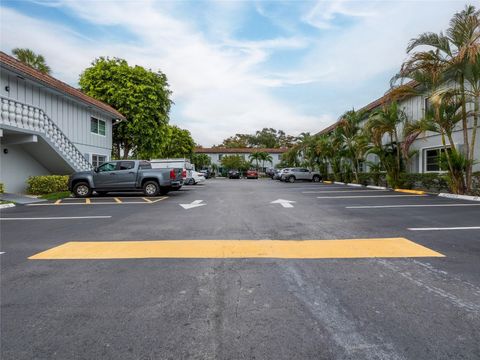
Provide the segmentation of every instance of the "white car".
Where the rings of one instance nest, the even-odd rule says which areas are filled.
[[[194,170],[192,172],[192,177],[189,179],[188,180],[187,184],[195,185],[201,183],[205,182],[205,175],[202,173],[201,173]]]

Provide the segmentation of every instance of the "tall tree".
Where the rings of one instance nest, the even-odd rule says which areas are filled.
[[[200,154],[192,154],[191,158],[191,162],[195,165],[195,169],[198,170],[200,170],[211,165],[211,158],[206,154],[198,153]]]
[[[33,68],[41,72],[46,74],[50,74],[51,70],[49,66],[46,63],[45,59],[43,55],[37,54],[33,51],[29,49],[25,48],[16,48],[12,50],[12,54],[20,61]]]
[[[425,53],[424,47],[435,50],[430,52],[438,57],[439,61],[444,64],[444,74],[448,80],[454,80],[458,86],[461,105],[463,140],[465,147],[464,153],[467,161],[466,174],[466,183],[467,191],[471,191],[472,177],[472,172],[474,160],[471,146],[471,141],[475,142],[475,138],[470,139],[469,134],[467,105],[466,74],[477,60],[480,49],[480,10],[477,10],[474,6],[468,5],[465,9],[455,14],[450,21],[449,26],[445,33],[438,34],[429,32],[421,34],[417,38],[412,39],[407,49],[408,54],[419,47],[422,49],[412,55]]]
[[[81,74],[79,83],[83,92],[112,106],[125,116],[127,120],[119,123],[113,127],[113,155],[119,158],[126,158],[133,154],[141,158],[151,158],[160,153],[168,138],[168,129],[169,113],[172,102],[170,99],[171,93],[169,89],[166,75],[159,71],[155,73],[140,66],[129,66],[126,60],[115,58],[111,59],[102,57],[97,59]]]
[[[167,128],[166,139],[163,143],[161,152],[159,153],[159,157],[168,158],[190,158],[193,153],[195,143],[191,136],[190,132],[188,130],[182,129],[177,126],[173,125],[168,125]]]

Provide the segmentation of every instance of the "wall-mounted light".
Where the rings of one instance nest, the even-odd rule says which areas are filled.
[[[8,86],[9,85],[5,86],[5,91],[8,92],[10,91],[10,87]]]
[[[8,154],[8,149],[6,148],[4,148],[3,152],[4,154]]]

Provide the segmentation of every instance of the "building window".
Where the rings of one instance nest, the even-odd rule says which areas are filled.
[[[281,162],[282,158],[282,154],[278,154],[278,160],[280,160]]]
[[[103,155],[98,155],[92,154],[92,164],[94,167],[98,167],[107,161],[107,157]]]
[[[91,117],[91,133],[97,134],[98,135],[105,136],[106,134],[106,122],[102,120],[96,119],[98,118]]]
[[[434,172],[445,171],[446,169],[441,166],[441,155],[445,153],[445,149],[443,148],[436,148],[438,149],[433,149],[425,150],[425,168],[426,172]]]
[[[219,161],[223,158],[223,154],[219,154],[218,157]]]

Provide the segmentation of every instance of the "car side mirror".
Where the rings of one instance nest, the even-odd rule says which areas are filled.
[[[94,167],[93,171],[94,169],[94,172],[98,173],[96,172],[100,172],[99,171],[98,167]]]

